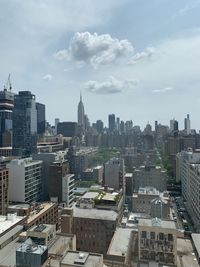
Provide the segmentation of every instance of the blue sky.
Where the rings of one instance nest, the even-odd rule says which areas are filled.
[[[200,22],[199,18],[200,10],[200,0],[99,0],[0,0],[0,58],[1,62],[0,75],[0,86],[3,87],[10,72],[14,92],[21,90],[29,90],[36,94],[37,101],[46,104],[47,120],[53,123],[56,116],[63,121],[77,121],[77,106],[81,90],[85,108],[91,122],[101,119],[107,124],[107,115],[112,112],[124,120],[133,120],[134,124],[144,126],[148,121],[153,124],[155,119],[164,124],[169,124],[169,120],[174,117],[181,122],[179,126],[183,126],[183,119],[188,112],[191,117],[192,128],[200,129],[199,111],[200,101]]]

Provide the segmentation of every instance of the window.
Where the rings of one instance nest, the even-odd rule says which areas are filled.
[[[146,238],[146,231],[142,231],[142,238]]]

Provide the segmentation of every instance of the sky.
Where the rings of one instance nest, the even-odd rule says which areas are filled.
[[[122,120],[133,120],[134,125],[139,125],[143,127],[149,122],[153,125],[155,120],[163,124],[169,124],[170,119],[176,118],[180,123],[180,128],[183,128],[183,121],[186,114],[190,114],[192,128],[200,130],[200,121],[199,117],[200,101],[200,0],[58,0],[0,0],[0,88],[3,88],[10,72],[13,92],[28,90],[35,94],[37,102],[46,104],[46,118],[53,125],[55,117],[63,121],[77,121],[77,107],[81,91],[85,109],[91,123],[101,118],[107,126],[108,120],[108,115],[113,113]]]

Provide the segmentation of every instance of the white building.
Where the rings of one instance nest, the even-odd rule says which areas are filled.
[[[199,203],[200,195],[200,189],[199,191],[200,185],[200,150],[197,150],[193,152],[190,148],[188,151],[183,151],[177,154],[176,161],[177,172],[176,173],[176,179],[177,181],[181,181],[182,187],[182,193],[183,197],[186,202],[186,204],[187,210],[194,223],[196,228],[200,229],[200,201]]]
[[[67,175],[63,177],[62,182],[62,201],[65,202],[66,202],[67,206],[70,207],[73,205],[74,199],[74,174],[67,174]]]
[[[7,168],[9,169],[9,200],[11,201],[22,202],[26,202],[30,203],[33,202],[40,201],[41,197],[42,190],[41,171],[42,165],[42,161],[38,160],[32,160],[32,158],[26,158],[22,159],[16,159],[7,164]]]

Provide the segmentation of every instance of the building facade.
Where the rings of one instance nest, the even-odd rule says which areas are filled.
[[[4,91],[0,91],[0,147],[8,147],[12,148],[13,144],[13,117],[14,99],[14,95],[11,91],[7,91],[7,89],[2,90]]]
[[[32,158],[26,158],[22,159],[16,159],[7,164],[7,168],[9,169],[9,200],[11,201],[20,202],[24,203],[24,202],[28,203],[40,201],[42,197],[42,182],[41,178],[42,170],[42,161],[36,160],[32,160]]]
[[[37,152],[37,112],[35,99],[35,95],[34,95],[29,91],[20,91],[19,94],[14,96],[14,101],[13,124],[13,149],[14,149],[13,153],[16,155],[29,156],[33,153]]]
[[[46,125],[45,116],[45,105],[40,103],[36,103],[37,115],[37,132],[40,136],[41,135],[45,133],[45,123]]]
[[[0,215],[6,215],[7,213],[8,206],[9,202],[9,196],[8,192],[9,188],[9,172],[8,168],[4,167],[0,167]]]

